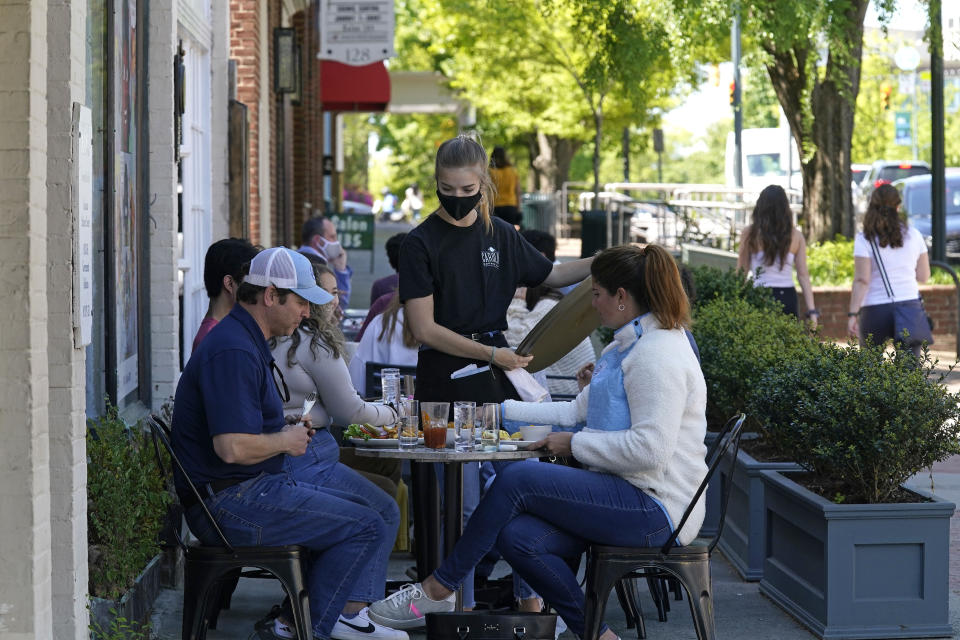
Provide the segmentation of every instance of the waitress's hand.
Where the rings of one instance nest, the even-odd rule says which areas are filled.
[[[538,449],[543,450],[552,455],[568,457],[572,455],[571,444],[572,438],[574,434],[571,432],[551,432],[547,437],[532,444],[528,448],[532,450]]]
[[[523,356],[519,355],[509,348],[502,348],[498,347],[495,352],[493,362],[497,366],[502,369],[507,371],[519,368],[523,368],[527,366],[533,358],[533,355]]]

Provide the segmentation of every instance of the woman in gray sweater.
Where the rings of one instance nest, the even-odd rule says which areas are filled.
[[[334,296],[334,300],[323,306],[311,305],[311,314],[289,338],[285,337],[271,341],[272,354],[289,390],[289,399],[284,405],[285,412],[298,415],[302,409],[304,397],[311,392],[317,392],[317,402],[309,413],[315,432],[304,456],[285,458],[284,468],[297,482],[306,482],[329,489],[342,497],[367,506],[379,513],[390,532],[384,543],[372,553],[349,598],[351,602],[367,603],[382,597],[385,588],[387,564],[400,520],[399,510],[395,499],[368,479],[339,461],[340,447],[327,428],[332,424],[368,423],[377,426],[394,424],[398,418],[392,407],[363,402],[352,385],[344,355],[344,338],[338,327],[334,316],[338,299],[335,274],[326,266],[314,265],[318,284]]]

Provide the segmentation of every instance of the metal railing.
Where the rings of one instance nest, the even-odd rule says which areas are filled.
[[[957,311],[956,354],[957,358],[960,359],[960,277],[951,265],[941,261],[931,260],[930,263],[931,268],[937,267],[942,269],[948,273],[953,279],[957,292]]]

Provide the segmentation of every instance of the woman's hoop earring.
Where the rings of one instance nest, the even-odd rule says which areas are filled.
[[[618,306],[618,310],[622,312],[623,311],[625,310],[625,305],[621,304]]]

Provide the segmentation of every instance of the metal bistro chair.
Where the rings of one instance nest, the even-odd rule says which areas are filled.
[[[186,474],[170,443],[170,430],[161,418],[152,414],[148,419],[152,434],[158,465],[162,473],[167,477],[160,453],[158,440],[170,455],[171,462],[189,487],[191,493],[199,504],[223,545],[214,547],[195,544],[186,544],[178,532],[177,541],[184,554],[185,564],[182,640],[204,640],[207,630],[215,620],[221,604],[221,583],[237,571],[247,567],[256,569],[242,573],[243,577],[273,577],[280,581],[290,600],[293,611],[295,627],[301,640],[312,638],[312,632],[308,596],[301,563],[309,553],[304,546],[294,545],[274,547],[236,547],[230,544],[201,498],[199,491]]]
[[[635,547],[619,547],[591,544],[587,550],[585,631],[584,640],[597,640],[609,593],[624,576],[642,570],[653,571],[675,577],[687,593],[698,640],[715,640],[716,636],[714,617],[710,565],[711,555],[721,535],[731,484],[723,487],[721,510],[716,534],[709,542],[697,540],[687,546],[675,546],[676,539],[726,453],[732,447],[731,467],[735,461],[745,414],[741,413],[729,420],[719,434],[710,461],[708,471],[685,511],[673,534],[661,548]]]
[[[401,379],[408,374],[416,378],[416,366],[400,365],[395,365],[387,363],[367,362],[365,366],[365,389],[366,387],[365,400],[380,398],[381,382],[381,370],[385,368],[399,368]]]

